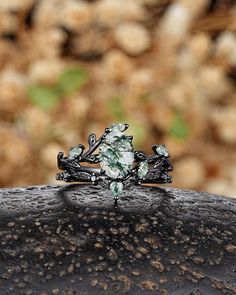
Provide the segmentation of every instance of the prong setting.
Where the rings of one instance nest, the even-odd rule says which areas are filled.
[[[88,138],[88,150],[85,152],[85,146],[81,144],[69,149],[68,157],[63,152],[59,152],[57,156],[58,168],[64,171],[56,174],[56,179],[68,182],[72,182],[76,181],[86,183],[91,183],[105,188],[110,190],[116,200],[123,190],[134,185],[150,184],[155,183],[160,184],[172,182],[172,178],[167,174],[173,170],[173,166],[169,159],[170,155],[164,144],[153,145],[152,149],[154,153],[149,155],[141,151],[135,151],[132,144],[133,136],[123,134],[129,128],[128,124],[123,124],[113,124],[108,128],[106,128],[103,134],[97,139],[95,134],[90,134]],[[98,168],[82,165],[81,163],[95,164],[97,163],[102,167]]]

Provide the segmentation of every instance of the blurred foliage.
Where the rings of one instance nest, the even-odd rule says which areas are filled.
[[[136,119],[128,119],[128,117],[126,121],[123,122],[127,122],[129,125],[129,134],[132,134],[133,136],[133,144],[135,148],[139,148],[140,149],[143,145],[146,137],[148,133],[148,129],[147,126],[146,126]]]
[[[189,134],[189,128],[187,123],[184,119],[182,114],[180,113],[182,112],[176,112],[172,121],[169,133],[169,135],[173,138],[181,140],[185,140],[188,138]]]
[[[59,79],[57,87],[59,89],[63,95],[70,95],[81,88],[81,87],[85,85],[88,80],[88,74],[86,70],[80,67],[72,67],[64,70],[60,76]]]
[[[123,99],[126,99],[116,96],[112,98],[107,102],[107,108],[108,114],[112,116],[114,122],[119,123],[128,123],[129,125],[129,134],[133,134],[133,145],[138,148],[139,148],[143,145],[145,137],[148,131],[147,130],[146,126],[143,125],[140,121],[136,119],[126,115],[123,104]]]
[[[28,89],[28,98],[30,102],[39,107],[45,110],[50,110],[54,108],[62,97],[70,95],[77,91],[88,82],[88,76],[87,71],[79,66],[73,66],[75,67],[66,68],[61,74],[56,84],[52,86],[36,85],[31,85]]]
[[[41,85],[33,85],[28,88],[28,98],[30,102],[39,107],[45,110],[49,110],[55,107],[55,106],[58,102],[60,98],[60,94],[58,92],[56,88],[52,87],[48,87]]]
[[[127,122],[130,126],[127,133],[134,136],[133,144],[135,148],[149,152],[154,143],[166,144],[175,163],[173,172],[174,186],[204,190],[231,195],[236,193],[236,176],[235,172],[236,158],[236,90],[235,86],[236,72],[236,39],[235,30],[236,10],[235,1],[213,1],[209,0],[193,1],[163,0],[111,0],[81,1],[16,0],[12,1],[0,1],[0,152],[0,186],[16,186],[24,184],[51,183],[55,182],[56,162],[56,154],[60,151],[67,152],[69,147],[79,143],[85,143],[89,132],[95,132],[98,136],[114,122]]]
[[[122,103],[122,99],[119,97],[112,97],[107,103],[107,108],[108,112],[115,120],[120,121],[124,121],[125,115]]]

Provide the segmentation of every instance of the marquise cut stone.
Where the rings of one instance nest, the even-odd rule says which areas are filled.
[[[70,152],[69,150],[68,158],[69,160],[73,160],[81,155],[83,150],[82,149],[82,148],[78,146],[78,147],[71,148]]]
[[[147,175],[148,171],[148,164],[145,160],[144,162],[142,162],[139,164],[138,173],[139,178],[142,179]]]
[[[156,153],[163,156],[167,157],[169,154],[169,153],[165,145],[164,144],[159,144],[161,145],[157,145],[155,148]]]

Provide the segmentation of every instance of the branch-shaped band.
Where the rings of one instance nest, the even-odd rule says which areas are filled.
[[[135,185],[151,183],[170,183],[172,180],[168,173],[174,169],[169,159],[170,155],[164,145],[153,145],[152,149],[153,153],[149,155],[141,151],[134,151],[132,143],[133,137],[124,134],[128,127],[128,124],[114,124],[110,127],[105,129],[104,134],[97,139],[95,134],[89,134],[88,141],[89,148],[85,152],[85,146],[81,144],[75,147],[71,147],[67,157],[63,152],[59,152],[57,156],[58,168],[64,171],[56,174],[56,179],[68,182],[90,182],[111,190],[112,194],[116,197],[122,193],[123,189]],[[99,163],[101,167],[94,167],[81,165],[81,163],[95,164]]]

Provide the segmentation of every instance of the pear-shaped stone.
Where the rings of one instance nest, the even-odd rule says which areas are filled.
[[[78,157],[82,154],[83,150],[81,147],[77,146],[78,147],[71,148],[69,152],[68,157],[69,160],[73,160]]]
[[[120,181],[112,181],[110,184],[110,189],[113,195],[114,197],[115,195],[115,197],[119,195],[123,192],[123,188],[124,186],[122,182]]]
[[[165,145],[164,144],[160,144],[160,145],[155,146],[155,152],[159,155],[165,156],[165,157],[169,156],[169,153]]]

